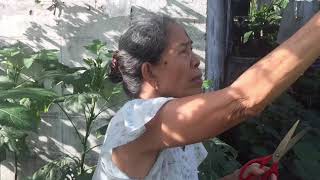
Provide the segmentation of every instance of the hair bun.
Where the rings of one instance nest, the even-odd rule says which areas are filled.
[[[114,83],[118,83],[122,81],[122,75],[119,69],[119,63],[120,59],[119,52],[118,50],[116,51],[114,51],[112,56],[112,60],[110,64],[109,65],[110,70],[109,75],[108,74],[110,80]]]

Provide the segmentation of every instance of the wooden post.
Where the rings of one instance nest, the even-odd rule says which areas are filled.
[[[226,57],[228,53],[229,32],[229,23],[231,19],[230,15],[231,10],[230,6],[231,4],[231,0],[209,0],[207,4],[208,8],[207,13],[207,45],[206,52],[207,56],[206,69],[206,78],[213,80],[213,90],[216,90],[220,88],[224,78],[224,65]]]

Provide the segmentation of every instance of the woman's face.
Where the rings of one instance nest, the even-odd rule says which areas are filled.
[[[168,27],[169,31],[168,36],[168,44],[161,57],[160,63],[154,66],[154,70],[157,83],[157,93],[159,96],[172,97],[183,97],[200,93],[202,92],[201,85],[202,87],[202,74],[199,68],[200,61],[192,51],[192,42],[184,29],[181,25],[172,23]]]

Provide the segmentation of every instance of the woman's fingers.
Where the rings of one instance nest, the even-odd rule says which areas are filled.
[[[254,176],[253,179],[256,180],[260,180],[261,176],[262,175],[270,169],[269,167],[265,166],[260,167],[261,165],[257,163],[254,163],[250,165],[245,171],[243,175],[243,178],[246,179],[249,175],[253,175]],[[277,176],[275,174],[271,174],[270,178],[268,179],[271,180],[278,180]]]
[[[277,180],[277,176],[275,174],[271,174],[270,180]]]
[[[243,175],[243,178],[247,178],[250,175],[258,176],[256,177],[259,179],[258,177],[262,175],[270,169],[270,168],[266,166],[260,167],[261,165],[257,163],[254,163],[250,165],[246,170]],[[277,176],[274,174],[272,174],[270,178],[270,180],[277,180]]]
[[[265,167],[260,168],[260,164],[256,163],[254,163],[250,165],[245,171],[243,175],[243,178],[247,178],[249,175],[253,175],[258,176],[256,175],[261,175],[266,172],[269,168],[264,166]]]

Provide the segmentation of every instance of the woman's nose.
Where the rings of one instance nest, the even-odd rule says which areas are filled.
[[[195,68],[198,68],[200,64],[200,60],[195,53],[192,52],[191,62],[191,66]]]

